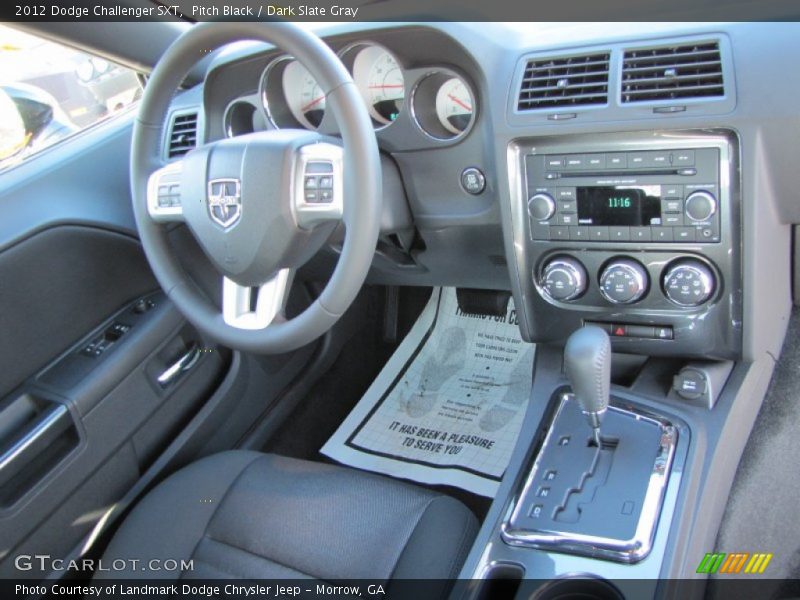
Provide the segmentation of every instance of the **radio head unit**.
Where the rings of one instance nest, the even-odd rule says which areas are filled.
[[[717,148],[697,148],[684,150],[642,151],[577,154],[531,154],[525,157],[527,194],[531,236],[533,240],[570,240],[634,242],[682,242],[715,243],[720,241],[719,170],[719,152]]]

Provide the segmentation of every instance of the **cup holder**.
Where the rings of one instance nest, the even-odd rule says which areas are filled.
[[[552,580],[542,586],[531,596],[531,600],[626,600],[616,587],[606,580],[589,575],[576,575]]]

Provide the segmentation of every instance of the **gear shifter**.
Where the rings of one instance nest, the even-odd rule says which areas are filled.
[[[565,371],[583,413],[593,431],[593,438],[598,447],[601,447],[600,425],[607,408],[609,399],[611,350],[609,335],[602,329],[595,326],[586,326],[577,330],[569,337],[564,351]]]

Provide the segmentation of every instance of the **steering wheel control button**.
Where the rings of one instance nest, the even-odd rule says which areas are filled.
[[[334,178],[333,171],[333,163],[326,161],[316,161],[307,165],[306,169],[306,173],[313,172],[318,174],[312,175],[306,175],[304,178],[304,189],[306,202],[311,203],[331,203],[333,199]]]
[[[704,191],[697,191],[690,194],[685,201],[685,213],[687,218],[695,222],[703,222],[708,220],[716,213],[717,207],[717,202],[715,197],[710,192]]]
[[[712,296],[715,290],[716,284],[714,275],[710,268],[698,260],[682,260],[668,268],[663,280],[664,291],[668,299],[675,304],[682,307],[695,307],[707,302]]]
[[[617,259],[608,264],[603,270],[600,277],[600,292],[611,304],[631,304],[642,298],[647,291],[649,280],[646,270],[641,264],[631,259]]]
[[[468,167],[462,171],[460,179],[462,188],[471,195],[479,195],[485,190],[486,184],[486,180],[484,175],[481,170],[475,167]]]
[[[302,189],[295,201],[294,209],[298,225],[302,228],[310,228],[323,222],[341,219],[343,212],[343,165],[343,152],[341,147],[326,143],[317,143],[301,147],[297,157],[295,180]]]
[[[182,169],[182,161],[176,161],[154,172],[148,179],[147,194],[147,203],[149,215],[157,222],[178,221],[182,220],[181,189],[180,184]]]
[[[545,293],[554,300],[561,301],[569,301],[577,298],[585,292],[587,285],[586,271],[581,263],[575,259],[568,257],[560,257],[549,262],[543,269],[540,284]]]
[[[556,205],[552,196],[544,192],[533,195],[528,202],[528,209],[530,217],[534,220],[539,221],[547,221],[556,213]]]

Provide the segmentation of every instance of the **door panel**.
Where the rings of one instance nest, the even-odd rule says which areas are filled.
[[[0,397],[4,396],[129,300],[158,288],[138,243],[130,237],[98,229],[79,226],[59,226],[42,231],[0,253],[0,280],[3,284],[0,293],[0,362],[4,367],[0,372]]]
[[[135,234],[128,190],[128,157],[132,116],[127,115],[64,141],[0,175],[0,339],[0,577],[41,577],[45,572],[15,570],[14,559],[18,554],[49,554],[55,559],[73,550],[217,389],[230,364],[230,352],[201,337],[159,290]],[[201,272],[206,264],[195,255],[193,263]]]

